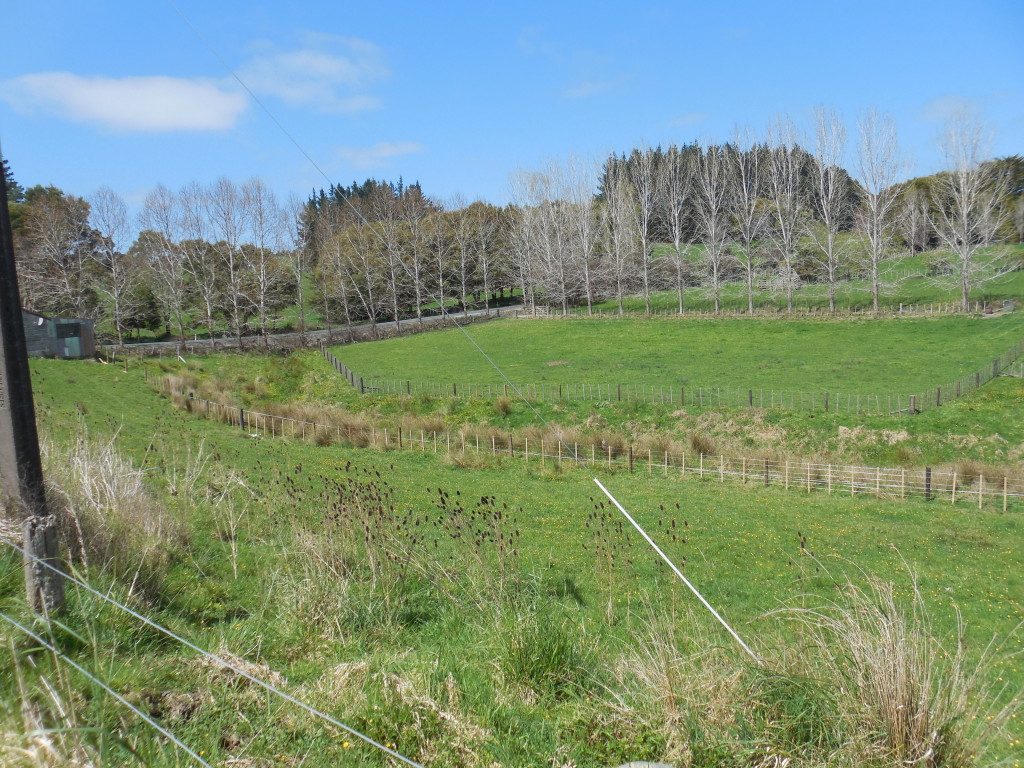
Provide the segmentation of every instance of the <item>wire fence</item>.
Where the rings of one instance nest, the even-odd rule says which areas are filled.
[[[366,322],[348,326],[299,332],[277,333],[260,336],[247,335],[239,339],[232,336],[223,336],[212,340],[208,338],[185,339],[180,341],[136,342],[122,345],[112,344],[102,345],[101,349],[108,358],[139,357],[174,357],[179,354],[200,355],[236,351],[287,353],[297,349],[334,344],[346,344],[411,335],[442,327],[447,328],[456,325],[469,325],[512,316],[514,310],[496,307],[484,310],[474,310],[468,314],[449,312],[444,314],[426,315],[421,318],[407,317],[398,322],[381,320],[373,324]]]
[[[961,302],[903,303],[880,306],[877,314],[872,305],[849,304],[845,306],[838,306],[834,312],[826,306],[795,306],[791,309],[772,303],[755,306],[752,313],[746,308],[700,309],[663,307],[652,309],[649,313],[643,310],[627,309],[620,313],[617,308],[599,307],[592,308],[582,307],[536,306],[516,310],[513,314],[518,318],[634,317],[725,318],[760,317],[819,317],[824,319],[839,317],[861,317],[879,315],[912,316],[932,316],[991,313],[1014,310],[1014,301],[971,301],[965,311]]]
[[[726,481],[829,494],[866,495],[892,499],[922,498],[981,508],[1024,509],[1024,479],[1002,474],[921,468],[875,467],[693,453],[579,442],[568,444],[554,435],[538,439],[510,433],[461,431],[431,431],[360,424],[322,423],[255,411],[196,397],[193,391],[182,388],[168,377],[150,376],[147,368],[147,380],[179,406],[201,416],[235,426],[255,438],[291,438],[325,446],[337,443],[379,450],[405,450],[439,454],[456,461],[475,456],[505,457],[556,469],[578,465],[591,471],[623,472],[691,479]]]
[[[100,591],[74,574],[57,567],[47,559],[38,557],[8,538],[0,536],[0,542],[21,554],[24,559],[33,561],[50,572],[57,574],[65,581],[73,584],[166,636],[179,644],[196,652],[213,663],[219,668],[229,669],[236,674],[263,689],[268,693],[296,706],[311,715],[359,739],[383,753],[413,768],[424,768],[421,764],[408,758],[386,745],[295,697],[275,685],[255,675],[243,666],[229,658],[211,652],[176,633],[147,616],[116,600],[107,593]],[[175,739],[176,745],[184,746],[181,742]],[[186,747],[186,751],[191,755],[195,753]],[[75,664],[76,668],[84,672],[83,668]],[[169,732],[161,729],[164,734],[170,736]],[[104,686],[108,692],[114,693],[111,689]],[[141,714],[138,709],[131,707],[135,712]],[[119,701],[125,701],[117,693]],[[201,760],[201,765],[209,765]]]
[[[602,402],[634,402],[689,407],[782,409],[857,414],[915,414],[961,397],[983,386],[1015,363],[1024,351],[1022,339],[987,366],[940,386],[911,394],[902,393],[796,392],[758,388],[740,388],[624,383],[550,382],[510,384],[504,382],[476,383],[442,383],[360,376],[323,347],[323,352],[328,362],[362,394],[371,393],[395,396],[420,396],[494,399],[520,393],[533,402],[589,401]]]

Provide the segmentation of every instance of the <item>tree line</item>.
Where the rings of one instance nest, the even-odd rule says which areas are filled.
[[[674,290],[680,312],[686,308],[686,292],[698,288],[719,308],[725,283],[744,283],[748,310],[763,295],[782,297],[792,311],[794,292],[807,281],[827,284],[830,309],[835,312],[837,284],[853,276],[868,279],[876,311],[885,290],[882,265],[895,254],[941,249],[931,268],[958,285],[964,306],[978,283],[1014,265],[993,260],[986,247],[998,242],[1024,242],[1024,160],[1018,156],[991,161],[984,157],[981,129],[967,120],[950,125],[944,172],[902,183],[899,150],[892,121],[871,112],[857,125],[852,172],[844,168],[848,142],[844,125],[831,110],[819,109],[810,141],[801,140],[791,124],[781,119],[757,141],[741,135],[727,144],[641,148],[608,157],[600,167],[574,159],[513,177],[513,204],[503,207],[457,199],[444,203],[426,196],[420,185],[373,180],[320,190],[304,201],[282,201],[258,177],[239,184],[222,178],[207,186],[194,183],[174,191],[160,185],[147,195],[136,218],[113,190],[102,188],[85,200],[52,187],[19,185],[3,160],[24,306],[45,313],[92,318],[119,344],[144,331],[180,338],[195,333],[269,336],[287,309],[301,332],[314,312],[320,326],[417,321],[442,306],[458,313],[486,307],[516,290],[526,302],[593,308],[599,301],[614,300],[622,312],[626,296],[641,295],[649,313],[654,291]]]

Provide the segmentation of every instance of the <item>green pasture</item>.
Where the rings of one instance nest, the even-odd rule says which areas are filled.
[[[601,498],[594,483],[579,469],[500,459],[464,466],[428,452],[382,452],[282,439],[262,439],[173,407],[144,382],[141,366],[41,360],[31,363],[42,433],[66,445],[80,436],[109,441],[147,473],[152,492],[186,517],[193,533],[170,563],[157,594],[136,603],[151,616],[204,647],[257,659],[282,675],[287,689],[413,757],[424,741],[444,745],[434,764],[461,764],[455,730],[388,681],[407,680],[486,735],[472,742],[486,764],[549,767],[552,754],[570,755],[579,767],[594,768],[663,755],[667,745],[643,712],[628,725],[608,715],[621,705],[609,675],[659,613],[679,617],[681,653],[722,652],[744,678],[756,674],[730,639],[700,612],[693,598],[633,532],[590,518]],[[947,504],[828,496],[703,480],[621,473],[602,479],[748,641],[767,655],[791,635],[786,621],[769,613],[784,605],[821,606],[837,594],[837,584],[873,575],[895,583],[898,597],[910,603],[916,582],[939,638],[950,648],[959,610],[966,624],[968,648],[977,659],[994,635],[1001,650],[1020,644],[1013,630],[1024,618],[1024,539],[1016,515],[951,507]],[[518,530],[517,585],[531,595],[528,611],[518,600],[460,586],[439,590],[415,578],[385,593],[348,579],[343,594],[331,594],[334,577],[300,554],[311,539],[326,547],[338,532],[328,518],[331,482],[364,469],[384,477],[398,507],[424,519],[435,510],[440,489],[471,504],[486,495],[509,507],[505,524]],[[173,721],[174,731],[214,763],[237,755],[305,757],[304,766],[385,765],[383,758],[255,691],[203,667],[188,653],[74,590],[60,645],[136,700],[166,692],[200,697],[194,715]],[[351,408],[390,408],[380,398],[360,398],[313,353],[286,358],[222,355],[170,366],[217,378],[239,400],[329,400]],[[211,509],[167,493],[172,480],[201,449],[209,459],[210,483],[219,490],[228,471],[242,478],[243,522],[235,539],[224,536]],[[746,765],[763,743],[793,744],[748,722],[731,722],[722,733],[709,731],[693,742],[694,766]],[[504,639],[522,632],[523,621],[538,621],[561,646],[567,689],[540,671],[515,665]],[[145,737],[146,730],[93,690],[84,709],[83,725]],[[143,744],[108,745],[110,763],[138,761],[151,765],[175,765],[172,751]],[[18,559],[0,556],[0,601],[5,612],[19,612]],[[467,542],[442,539],[434,557],[458,571],[472,571],[474,549]],[[1003,655],[989,674],[1009,683],[1008,698],[1024,687],[1024,661]],[[14,702],[19,687],[10,670],[0,676],[0,699]],[[992,752],[1010,757],[1023,734],[1017,727]],[[0,626],[0,638],[20,649],[26,644]],[[526,675],[525,689],[508,688],[514,674]],[[82,637],[102,646],[96,654]],[[237,546],[237,576],[230,563]]]
[[[962,300],[959,285],[952,275],[932,274],[931,264],[944,256],[940,251],[889,259],[880,266],[880,278],[883,285],[879,303],[886,309],[906,305],[955,304]],[[994,269],[971,291],[971,301],[998,302],[1007,299],[1020,299],[1024,294],[1024,271],[1011,271],[1000,275],[1001,269]],[[855,276],[857,270],[851,270],[836,284],[836,301],[838,309],[845,311],[853,307],[871,308],[873,301],[870,280]],[[798,309],[825,309],[829,308],[827,283],[805,283],[793,293],[794,307]],[[720,291],[721,308],[724,312],[747,311],[747,290],[744,278],[723,282]],[[713,311],[715,305],[709,288],[691,285],[684,288],[684,305],[687,310]],[[786,295],[762,290],[755,284],[754,302],[756,310],[785,311]],[[652,312],[660,313],[678,312],[678,293],[672,290],[654,292],[651,297]],[[645,311],[643,297],[632,295],[623,300],[623,310],[633,313]],[[613,298],[594,304],[594,311],[604,313],[617,313],[619,304]],[[1024,254],[1024,245],[1000,247],[993,255],[1009,254],[1011,258],[1019,260]],[[669,255],[673,250],[667,246],[658,246],[655,250],[655,257]],[[699,250],[692,247],[690,259],[696,263],[699,257]],[[575,313],[581,313],[587,310],[576,308]]]
[[[1001,317],[962,317],[844,320],[727,319],[723,320],[612,318],[559,320],[504,320],[439,332],[333,348],[332,352],[358,375],[400,381],[475,384],[498,383],[502,379],[480,351],[484,351],[510,380],[518,384],[560,383],[617,384],[768,389],[793,392],[913,393],[946,384],[986,366],[1024,336],[1024,312]]]
[[[976,473],[979,469],[992,477],[1003,471],[1018,476],[1024,456],[1024,421],[1019,417],[1024,403],[1024,379],[1006,375],[961,398],[912,416],[731,408],[699,408],[657,403],[572,401],[525,403],[512,396],[495,400],[423,396],[407,397],[370,392],[362,395],[328,365],[319,352],[307,351],[281,358],[256,355],[219,355],[191,358],[185,363],[166,359],[149,363],[154,374],[174,373],[195,376],[207,398],[266,412],[288,402],[300,407],[338,409],[366,417],[380,429],[460,431],[464,429],[491,428],[507,434],[537,427],[539,417],[556,428],[574,430],[582,438],[615,439],[624,444],[651,437],[672,440],[680,451],[692,452],[695,435],[710,453],[868,466],[929,466]]]

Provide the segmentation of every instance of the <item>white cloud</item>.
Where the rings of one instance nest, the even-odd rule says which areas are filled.
[[[979,102],[975,100],[956,95],[946,95],[930,100],[923,105],[920,111],[921,120],[932,122],[944,122],[958,115],[976,113],[979,108]]]
[[[409,141],[405,142],[379,142],[370,147],[340,147],[335,150],[338,156],[348,161],[356,168],[366,169],[384,165],[392,158],[403,155],[420,153],[425,151],[425,147],[417,142]]]
[[[275,97],[291,106],[309,106],[322,112],[347,113],[380,108],[380,99],[365,93],[369,86],[390,75],[380,49],[370,41],[309,33],[305,38],[303,48],[283,52],[267,46],[266,51],[241,65],[237,72],[241,80],[256,93]]]
[[[204,80],[194,80],[160,76],[112,78],[98,76],[88,77],[66,72],[45,72],[21,76],[0,83],[0,98],[24,113],[41,113],[76,122],[94,125],[114,131],[137,132],[204,131],[231,129],[248,104],[245,96]]]
[[[707,113],[689,113],[670,120],[668,124],[672,126],[684,126],[693,125],[704,121],[709,117]]]
[[[562,97],[570,99],[581,99],[595,96],[613,89],[617,87],[629,78],[621,76],[613,79],[597,80],[587,80],[568,87],[562,91]]]

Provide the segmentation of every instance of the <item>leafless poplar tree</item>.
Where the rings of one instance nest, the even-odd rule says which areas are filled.
[[[419,192],[410,194],[406,194],[403,200],[401,209],[408,235],[408,246],[405,253],[406,263],[412,288],[416,315],[418,324],[423,325],[423,309],[430,238],[429,223],[431,207],[429,203]]]
[[[571,263],[571,272],[575,274],[581,284],[582,294],[587,306],[588,315],[593,314],[593,305],[596,300],[601,271],[601,265],[596,255],[596,248],[599,226],[593,198],[593,191],[596,179],[596,169],[577,158],[571,157],[565,167],[558,184],[563,201],[560,209],[569,233],[568,257]]]
[[[281,249],[284,240],[285,216],[273,192],[258,178],[254,178],[244,184],[241,190],[242,222],[246,224],[250,242],[239,249],[246,275],[243,281],[251,284],[248,299],[257,317],[260,337],[264,346],[269,347],[269,319],[274,303],[274,298],[283,277],[277,254]]]
[[[184,316],[187,306],[189,286],[189,270],[181,249],[177,243],[181,230],[181,213],[177,196],[161,184],[146,196],[139,218],[139,225],[153,234],[152,241],[147,248],[147,255],[152,273],[155,277],[154,292],[164,310],[177,326],[179,338],[183,344],[185,339]]]
[[[222,298],[233,334],[241,349],[243,330],[246,317],[245,310],[246,302],[244,290],[245,266],[240,250],[242,235],[247,226],[247,211],[241,191],[228,179],[221,177],[213,185],[204,197],[211,230],[216,238],[215,248],[221,261],[225,283]]]
[[[451,212],[452,235],[456,276],[459,288],[459,305],[463,315],[468,314],[468,300],[472,291],[477,266],[474,249],[472,248],[473,230],[472,214],[466,201],[459,194],[450,199],[448,207]]]
[[[754,312],[754,277],[760,261],[757,245],[764,233],[770,211],[763,201],[765,190],[765,155],[756,144],[737,130],[736,140],[727,150],[729,165],[728,177],[730,184],[729,207],[731,214],[734,238],[738,247],[736,257],[744,271],[746,286],[748,314]]]
[[[882,287],[880,275],[880,265],[888,256],[895,231],[894,220],[896,197],[895,183],[900,167],[899,155],[895,125],[891,119],[872,110],[863,117],[859,124],[859,142],[857,160],[858,179],[864,191],[864,199],[857,215],[859,229],[866,244],[869,261],[873,308],[875,312],[879,312]]]
[[[510,212],[509,233],[510,263],[516,279],[520,286],[524,304],[530,308],[536,305],[536,292],[533,272],[537,257],[536,252],[537,248],[535,234],[538,225],[534,220],[540,217],[535,208],[525,202],[528,184],[525,172],[519,172],[512,178],[513,194],[517,203]]]
[[[369,220],[363,224],[377,236],[380,241],[383,268],[392,318],[397,328],[401,327],[401,304],[407,277],[401,229],[400,202],[389,185],[381,184],[374,189],[369,201]]]
[[[99,282],[100,289],[110,298],[110,318],[113,322],[119,345],[123,345],[127,319],[134,310],[133,300],[139,275],[127,252],[127,239],[129,235],[128,213],[126,203],[109,187],[102,187],[90,197],[90,222],[99,235],[97,246],[97,260],[105,276]]]
[[[808,229],[817,247],[816,260],[820,273],[828,284],[829,313],[836,314],[836,287],[842,270],[846,265],[848,255],[846,246],[840,239],[840,232],[852,213],[849,209],[850,192],[849,178],[842,167],[846,138],[845,127],[833,110],[819,107],[815,110],[815,148],[813,188],[813,205],[817,221],[810,222]]]
[[[779,279],[787,299],[787,312],[793,313],[793,293],[800,281],[796,268],[799,240],[803,225],[805,203],[801,188],[801,176],[803,169],[803,155],[798,146],[795,129],[788,120],[779,119],[771,131],[769,140],[770,156],[768,182],[768,190],[772,219],[771,235],[777,251],[779,263]]]
[[[904,241],[910,250],[910,255],[916,255],[926,250],[930,244],[931,232],[931,225],[929,209],[929,197],[925,190],[916,184],[911,184],[903,190],[901,203],[898,214],[898,226]]]
[[[970,291],[980,283],[1000,273],[992,258],[984,256],[984,249],[996,242],[1003,222],[999,188],[990,168],[983,164],[986,159],[986,134],[981,122],[969,115],[958,115],[946,125],[943,148],[947,169],[939,178],[936,191],[940,199],[932,207],[938,212],[933,222],[936,233],[944,245],[951,253],[953,270],[958,282],[964,311],[970,309]]]
[[[632,290],[635,264],[638,251],[635,224],[637,217],[635,211],[636,203],[632,185],[623,164],[611,161],[607,168],[604,206],[602,210],[601,227],[601,240],[607,263],[607,273],[620,315],[624,314],[624,297]]]
[[[659,175],[659,196],[663,218],[666,222],[673,249],[671,257],[672,269],[678,301],[678,310],[681,315],[685,309],[684,298],[685,281],[690,272],[689,255],[690,244],[688,240],[687,212],[690,206],[694,180],[694,166],[693,153],[689,151],[684,152],[674,145],[665,152]]]
[[[639,262],[642,291],[645,305],[645,314],[651,314],[652,267],[653,255],[652,226],[658,203],[658,180],[654,153],[644,146],[631,155],[629,166],[629,174],[635,197],[635,204],[632,208],[635,237],[639,245]]]
[[[194,182],[181,189],[177,197],[180,207],[180,246],[191,282],[201,303],[206,328],[214,348],[216,347],[216,315],[220,301],[221,287],[217,255],[209,240],[206,214],[207,206],[207,191]]]
[[[707,284],[712,294],[716,314],[721,312],[721,287],[730,258],[728,245],[729,225],[729,166],[725,148],[717,146],[709,146],[702,153],[696,180],[698,229],[703,246],[702,259]]]

